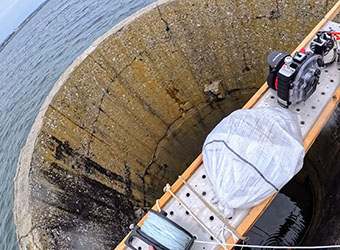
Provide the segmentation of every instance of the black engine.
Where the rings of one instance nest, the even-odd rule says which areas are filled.
[[[297,104],[306,101],[314,92],[319,82],[321,72],[321,68],[325,65],[335,61],[336,49],[333,51],[334,55],[332,60],[329,62],[325,62],[324,58],[334,47],[335,39],[331,31],[326,32],[318,32],[317,37],[311,42],[310,47],[311,51],[307,52],[304,49],[292,56],[281,52],[275,51],[268,55],[267,60],[269,65],[269,73],[267,78],[267,82],[270,88],[277,90],[278,102],[281,106],[288,108],[292,104]]]

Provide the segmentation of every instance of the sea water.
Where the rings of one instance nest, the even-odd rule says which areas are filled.
[[[72,62],[94,41],[116,24],[152,2],[154,0],[98,0],[94,1],[88,0],[77,1],[59,0],[50,0],[14,38],[0,54],[0,184],[0,250],[18,249],[13,218],[13,179],[15,175],[19,153],[25,142],[35,118],[44,100],[57,80]]]

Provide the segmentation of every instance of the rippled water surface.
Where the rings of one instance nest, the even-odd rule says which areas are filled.
[[[313,190],[311,184],[307,180],[304,184],[297,182],[296,178],[294,178],[287,184],[283,188],[263,214],[255,224],[248,234],[249,240],[246,244],[251,245],[280,246],[292,246],[300,244],[303,240],[308,231],[313,215],[314,203]],[[243,250],[250,250],[251,248],[244,247]]]
[[[20,151],[24,144],[40,107],[56,81],[77,56],[81,54],[91,43],[117,23],[146,5],[150,4],[154,0],[98,0],[94,1],[86,0],[79,1],[55,0],[50,0],[47,4],[17,35],[0,54],[0,183],[0,250],[18,249],[12,212],[13,204],[13,179],[15,175],[17,162]]]

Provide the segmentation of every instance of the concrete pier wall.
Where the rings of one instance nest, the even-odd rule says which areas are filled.
[[[112,249],[128,231],[128,226],[139,220],[145,209],[151,206],[162,193],[162,189],[167,182],[172,183],[200,152],[205,137],[220,120],[234,110],[240,108],[265,81],[267,69],[266,56],[272,49],[291,52],[329,10],[335,1],[243,1],[176,0],[156,2],[114,27],[99,39],[73,63],[58,81],[43,105],[20,157],[15,184],[15,217],[20,249]],[[340,162],[336,154],[339,147],[339,128],[337,122],[333,122],[322,136],[333,138],[332,157],[328,157],[328,151],[319,157],[327,157],[330,165]],[[310,163],[315,165],[319,158],[310,157]],[[326,198],[326,191],[321,191],[320,201]],[[326,171],[321,181],[328,181]],[[318,167],[310,168],[315,172],[317,176]]]

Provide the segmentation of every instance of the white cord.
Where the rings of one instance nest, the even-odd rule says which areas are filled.
[[[164,191],[166,191],[170,193],[193,217],[211,236],[213,236],[216,241],[205,241],[195,240],[194,242],[196,243],[214,245],[220,245],[224,248],[226,248],[226,246],[239,247],[259,248],[260,249],[286,249],[284,250],[291,249],[323,249],[336,248],[340,248],[340,245],[317,246],[271,246],[251,245],[237,244],[223,243],[218,240],[210,231],[210,230],[206,228],[206,227],[190,210],[180,199],[171,191],[171,188],[169,184],[167,184],[164,189]],[[217,233],[220,234],[220,232]]]
[[[256,248],[269,249],[319,249],[336,248],[340,248],[340,245],[336,245],[320,246],[269,246],[253,245],[235,244],[230,244],[226,243],[223,245],[227,246],[242,247]],[[208,244],[218,245],[217,244],[216,242],[212,242],[206,241],[195,240],[195,243]]]
[[[213,238],[217,242],[216,245],[220,245],[222,247],[226,250],[228,250],[227,249],[224,243],[219,240],[209,229],[192,211],[171,191],[171,186],[168,184],[166,184],[165,188],[164,186],[164,191],[170,193],[180,205],[182,205],[187,211],[196,221],[196,222],[204,228]]]
[[[159,203],[159,198],[158,200],[157,198],[156,203],[158,210],[158,212],[161,212],[161,209]]]
[[[223,217],[204,199],[203,198],[182,176],[178,176],[181,181],[196,195],[199,199],[211,212],[217,216],[219,220],[223,223],[226,228],[231,234],[235,242],[239,239],[244,240],[246,240],[246,237],[244,237],[237,232]]]

